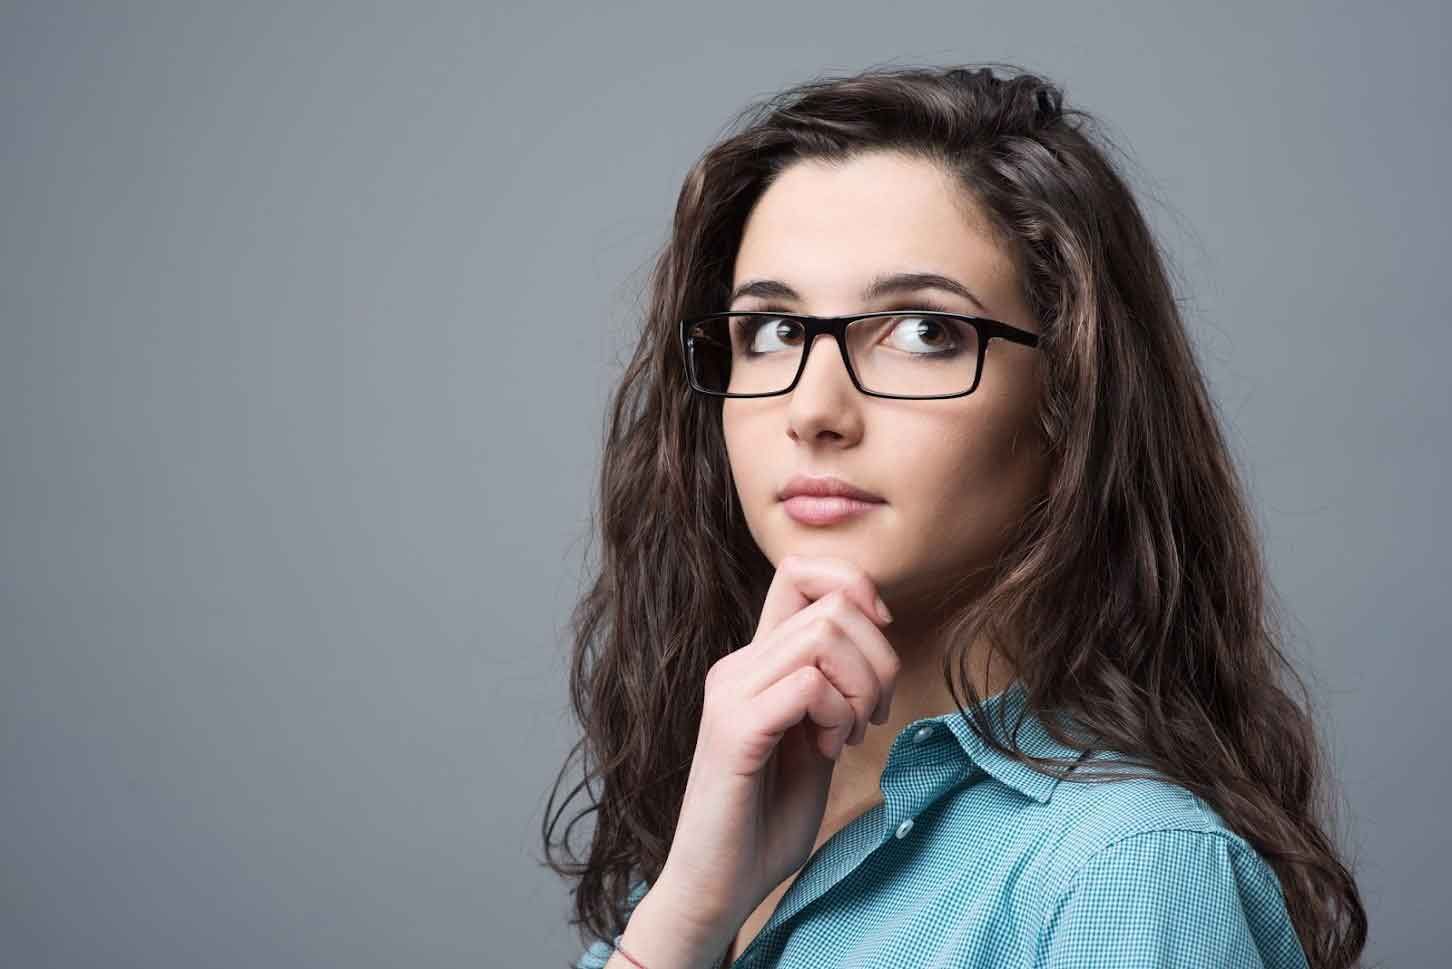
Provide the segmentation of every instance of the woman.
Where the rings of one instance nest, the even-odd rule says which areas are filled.
[[[1055,85],[1015,67],[878,70],[809,82],[756,105],[689,171],[652,281],[648,320],[611,412],[601,485],[603,560],[597,582],[575,612],[571,699],[584,725],[585,783],[597,820],[587,861],[551,866],[577,878],[576,918],[595,938],[577,965],[612,969],[734,966],[1352,966],[1364,945],[1366,919],[1352,875],[1335,853],[1320,803],[1325,775],[1304,686],[1280,653],[1257,532],[1150,229],[1084,111],[1065,108]],[[543,836],[548,854],[560,813],[552,795]]]

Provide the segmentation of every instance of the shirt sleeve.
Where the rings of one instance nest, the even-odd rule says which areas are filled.
[[[607,940],[596,938],[591,943],[574,964],[573,969],[603,969],[614,952],[613,939]],[[625,911],[627,920],[637,904],[647,891],[648,883],[643,879],[636,882],[630,891],[626,901]]]
[[[1098,851],[1073,874],[1049,911],[1038,945],[1035,966],[1039,969],[1082,969],[1110,965],[1127,969],[1155,969],[1166,966],[1196,969],[1306,969],[1307,964],[1273,869],[1247,843],[1223,832],[1182,829],[1166,829],[1136,833]]]

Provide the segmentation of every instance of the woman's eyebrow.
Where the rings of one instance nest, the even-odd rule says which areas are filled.
[[[861,295],[863,302],[871,302],[887,296],[933,288],[943,290],[966,299],[985,313],[991,312],[982,301],[960,282],[944,275],[931,272],[900,272],[880,275],[865,287]],[[773,279],[758,279],[745,282],[734,290],[730,299],[731,304],[744,297],[771,299],[800,300],[800,295],[786,283]]]

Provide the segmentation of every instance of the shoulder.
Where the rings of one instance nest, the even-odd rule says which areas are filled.
[[[1059,968],[1110,963],[1121,966],[1222,965],[1300,969],[1306,965],[1275,871],[1245,838],[1233,831],[1207,802],[1174,783],[1154,777],[1097,782],[1064,781],[1055,786],[1049,814],[1054,848],[1048,854],[1037,965]]]
[[[1050,803],[1044,805],[1044,821],[1054,841],[1055,877],[1061,882],[1089,863],[1092,858],[1131,838],[1163,832],[1176,832],[1226,840],[1239,849],[1251,846],[1229,827],[1214,808],[1191,791],[1157,774],[1150,777],[1133,776],[1110,780],[1089,781],[1076,779],[1074,774],[1055,785]],[[1081,765],[1099,771],[1107,768],[1128,770],[1116,755],[1101,752]],[[1144,768],[1135,766],[1135,773],[1144,773]]]

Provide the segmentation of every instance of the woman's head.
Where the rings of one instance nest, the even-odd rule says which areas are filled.
[[[978,385],[970,395],[918,400],[871,396],[858,392],[830,335],[819,336],[790,395],[724,399],[721,418],[733,482],[753,539],[773,565],[789,554],[841,555],[866,570],[899,617],[927,608],[964,577],[988,569],[1025,511],[1045,493],[1049,457],[1039,418],[1044,367],[1038,348],[1003,340],[982,340],[973,328],[904,315],[854,324],[863,336],[848,341],[860,370],[874,359],[885,360],[877,372],[905,378],[924,367],[923,386],[898,391],[960,393],[970,387],[980,346],[985,355]],[[834,316],[893,310],[928,310],[991,318],[1037,334],[1040,328],[1025,300],[1014,251],[986,219],[960,176],[937,159],[893,150],[866,150],[843,158],[798,160],[776,174],[750,211],[734,261],[729,310]],[[836,476],[883,499],[866,514],[824,526],[790,516],[778,494],[791,475]],[[801,345],[798,328],[782,323],[756,328],[751,351],[795,357]],[[963,292],[932,285],[892,288],[871,296],[868,289],[887,277],[916,274],[944,276]]]
[[[1365,919],[1353,880],[1322,829],[1324,769],[1304,686],[1281,654],[1259,537],[1179,311],[1160,251],[1092,116],[1063,106],[1062,91],[1041,76],[991,66],[884,70],[810,81],[754,104],[686,173],[669,237],[654,267],[643,331],[611,406],[601,470],[599,575],[575,611],[570,698],[584,726],[585,785],[603,783],[589,862],[556,869],[582,878],[575,897],[579,920],[598,935],[622,928],[619,905],[637,872],[654,878],[665,861],[695,742],[705,674],[717,659],[749,642],[776,561],[788,552],[841,554],[868,568],[895,611],[929,598],[945,615],[944,679],[964,684],[976,716],[972,677],[951,675],[980,636],[999,645],[1028,689],[1027,712],[1060,711],[1083,729],[1060,742],[1117,750],[1204,798],[1275,867],[1312,966],[1347,966],[1364,943]],[[1037,335],[1037,346],[990,340],[980,385],[967,397],[905,401],[857,395],[831,342],[819,340],[792,395],[749,398],[707,396],[689,385],[680,322],[735,308],[836,316],[930,302],[943,310],[994,319]],[[815,531],[784,518],[774,493],[794,473],[835,474],[885,498],[886,505],[848,525]],[[936,290],[903,295],[907,303],[863,300],[862,289],[881,273],[938,272],[974,292],[981,307]],[[797,294],[791,303],[732,297],[743,282],[783,281]],[[1302,705],[1293,702],[1281,680],[1300,686]],[[995,731],[984,741],[1014,753]]]
[[[802,84],[743,111],[736,133],[709,149],[688,172],[677,206],[673,237],[657,264],[647,333],[634,362],[662,387],[664,450],[684,458],[676,487],[713,511],[734,568],[761,593],[771,565],[788,551],[841,553],[869,570],[898,614],[913,616],[930,602],[965,641],[975,626],[999,643],[1024,636],[1035,577],[1073,568],[1065,554],[1092,555],[1094,543],[1054,548],[1047,534],[1102,537],[1131,503],[1165,526],[1167,493],[1149,482],[1173,472],[1184,448],[1201,448],[1205,463],[1224,463],[1223,451],[1157,249],[1130,190],[1109,162],[1088,113],[1064,107],[1062,91],[1038,75],[981,68],[879,70]],[[1038,348],[994,339],[987,343],[981,387],[968,397],[918,401],[849,396],[839,354],[815,353],[791,397],[724,399],[689,394],[677,331],[680,320],[729,309],[774,309],[826,315],[928,304],[1005,322],[1041,336]],[[814,530],[793,525],[773,498],[785,475],[831,473],[883,494],[888,506],[846,527]],[[936,271],[970,288],[983,305],[940,292],[899,293],[868,306],[860,290],[879,274]],[[1133,561],[1135,580],[1162,601],[1176,597],[1180,572],[1172,562]],[[733,296],[741,284],[759,279],[779,279],[799,293],[793,303]],[[1102,596],[1098,567],[1077,571]],[[988,595],[995,576],[1011,580]]]

